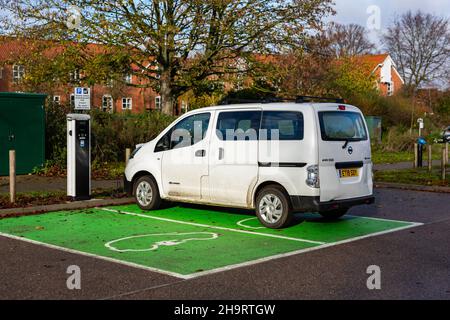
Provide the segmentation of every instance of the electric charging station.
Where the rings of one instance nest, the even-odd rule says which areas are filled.
[[[85,114],[68,114],[67,117],[67,195],[76,201],[81,200],[87,200],[91,198],[91,135],[90,116]]]

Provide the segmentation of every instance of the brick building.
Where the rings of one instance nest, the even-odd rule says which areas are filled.
[[[131,72],[128,74],[123,74],[121,81],[108,81],[104,84],[96,84],[89,86],[91,90],[91,106],[102,109],[107,112],[119,112],[130,111],[134,113],[161,109],[161,97],[153,89],[144,87],[148,80]],[[32,51],[35,43],[21,39],[2,37],[0,40],[0,92],[18,92],[22,91],[21,82],[27,73],[27,67],[17,62],[26,53]],[[48,94],[55,102],[63,104],[73,104],[74,94],[74,88],[78,86],[82,86],[83,70],[73,70],[68,75],[69,81],[65,84],[59,84],[43,92]],[[56,46],[51,46],[41,54],[51,58],[64,53],[64,48],[58,45]],[[187,102],[180,98],[178,104],[174,109],[174,113],[177,115],[187,110]],[[89,52],[101,54],[104,50],[101,45],[90,44],[86,48]]]
[[[359,58],[365,65],[369,66],[371,74],[375,76],[376,80],[376,84],[377,88],[382,95],[387,96],[392,96],[401,89],[404,84],[404,81],[398,71],[395,63],[389,54],[385,53],[386,54],[372,55],[368,55],[360,56]]]

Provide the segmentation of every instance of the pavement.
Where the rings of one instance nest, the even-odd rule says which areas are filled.
[[[0,299],[221,299],[446,299],[450,299],[450,194],[384,189],[377,189],[376,194],[377,200],[374,205],[351,208],[350,215],[424,223],[420,226],[312,251],[293,255],[190,279],[183,279],[116,263],[0,236]],[[375,264],[381,268],[381,290],[369,290],[366,285],[368,277],[367,268]],[[68,290],[66,284],[68,279],[67,268],[72,265],[80,266],[81,273],[81,290]],[[236,251],[241,246],[236,243]]]

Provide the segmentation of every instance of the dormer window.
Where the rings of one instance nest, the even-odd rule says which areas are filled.
[[[132,84],[132,79],[133,81],[132,77],[132,74],[125,74],[124,77],[124,82],[128,84]]]

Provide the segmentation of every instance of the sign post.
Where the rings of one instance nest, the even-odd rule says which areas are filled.
[[[77,87],[75,88],[74,97],[74,102],[75,110],[90,110],[91,106],[91,99],[90,88]]]
[[[417,121],[419,125],[419,137],[423,136],[422,135],[422,131],[424,128],[424,120],[421,118],[420,117]]]

